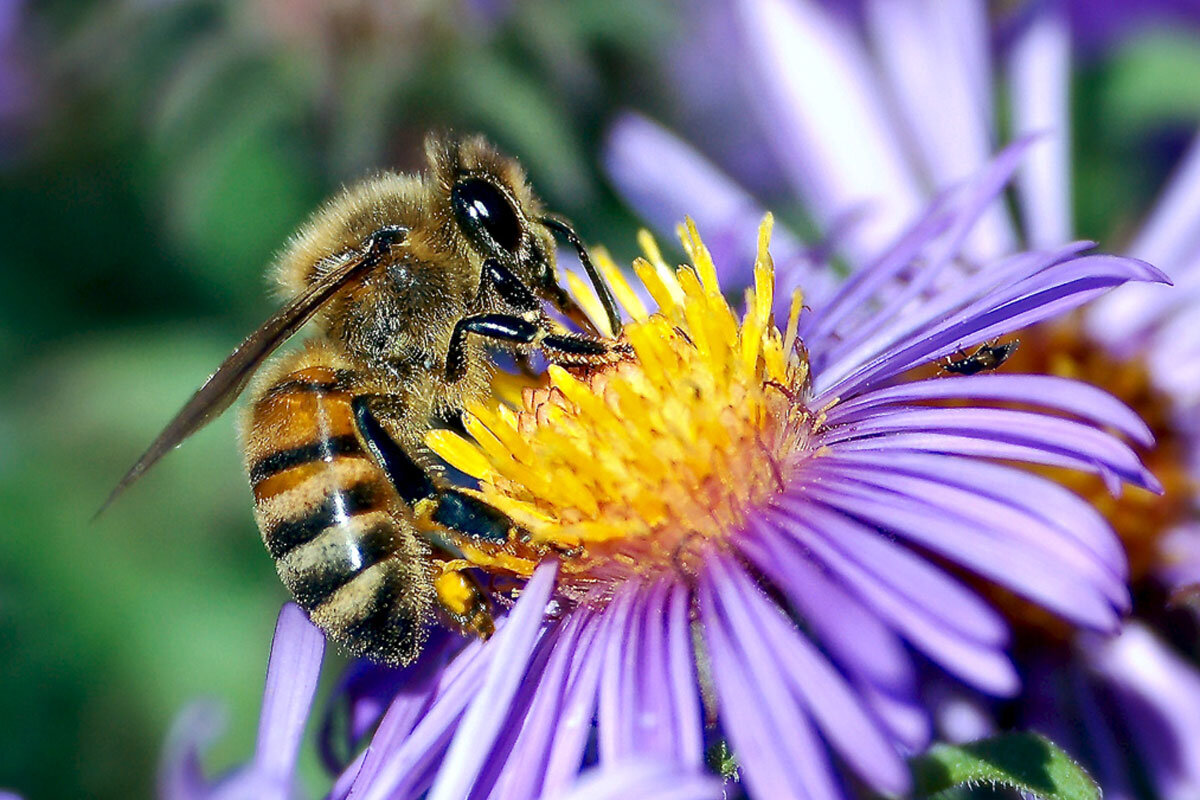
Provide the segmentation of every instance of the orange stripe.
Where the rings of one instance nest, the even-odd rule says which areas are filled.
[[[359,456],[340,456],[329,462],[321,461],[308,463],[283,471],[264,480],[253,486],[253,492],[256,502],[262,502],[297,487],[310,480],[323,476],[328,476],[326,492],[331,493],[344,486],[361,480],[361,471],[348,472],[355,466],[365,463],[374,466],[366,454]]]

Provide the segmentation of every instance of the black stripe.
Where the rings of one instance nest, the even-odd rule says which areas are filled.
[[[347,434],[326,438],[293,448],[275,452],[256,461],[249,470],[251,484],[255,485],[272,476],[287,469],[320,460],[329,461],[338,456],[363,454],[362,448],[355,434]]]
[[[354,655],[393,665],[408,663],[415,658],[425,637],[424,620],[409,609],[403,598],[403,589],[398,583],[406,578],[394,572],[389,572],[382,580],[369,607],[363,610],[363,615],[343,627],[338,637]]]
[[[319,507],[303,518],[281,522],[263,535],[269,552],[277,560],[296,547],[312,540],[326,528],[351,516],[367,512],[382,506],[385,498],[374,481],[367,481],[330,494]]]
[[[296,600],[302,607],[311,610],[324,603],[339,589],[376,564],[394,554],[396,549],[393,533],[393,525],[389,522],[380,522],[359,533],[351,530],[341,531],[347,539],[336,544],[328,554],[329,558],[309,572],[293,576],[291,587]],[[309,546],[323,547],[322,541]]]
[[[313,381],[304,379],[288,378],[274,385],[269,391],[269,395],[285,394],[290,392],[324,394],[329,393],[344,392],[349,389],[355,376],[354,370],[334,370],[334,379],[330,381]]]

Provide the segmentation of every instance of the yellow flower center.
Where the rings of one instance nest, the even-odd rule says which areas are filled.
[[[760,229],[754,288],[746,291],[745,311],[739,317],[721,294],[711,256],[690,221],[680,237],[694,267],[670,270],[649,235],[640,238],[647,257],[634,261],[635,272],[660,308],[650,315],[609,257],[598,253],[597,261],[632,320],[623,333],[636,355],[630,360],[598,370],[549,369],[548,385],[524,390],[518,403],[470,409],[464,423],[474,442],[442,430],[429,434],[428,443],[444,460],[480,480],[479,497],[508,515],[524,531],[516,540],[502,544],[459,542],[467,562],[490,572],[528,576],[546,553],[556,553],[562,562],[560,588],[573,597],[598,594],[632,576],[649,576],[669,570],[693,575],[702,548],[722,545],[743,526],[749,513],[767,503],[805,452],[818,418],[797,401],[807,393],[808,362],[795,337],[802,300],[797,292],[786,332],[776,329],[772,315],[774,271],[767,247],[772,222],[768,215]],[[576,281],[571,287],[594,319],[603,319],[591,294]]]

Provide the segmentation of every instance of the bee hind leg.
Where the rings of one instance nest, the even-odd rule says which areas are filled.
[[[352,404],[358,431],[376,462],[382,467],[402,500],[412,509],[417,519],[432,523],[455,536],[497,542],[508,541],[517,528],[507,516],[469,494],[455,488],[437,485],[430,476],[385,430],[371,406],[386,398],[364,395],[355,398]],[[435,579],[435,593],[440,610],[465,631],[486,638],[493,630],[490,604],[485,593],[468,569],[445,571]],[[425,536],[438,556],[448,559],[458,556],[449,537]]]

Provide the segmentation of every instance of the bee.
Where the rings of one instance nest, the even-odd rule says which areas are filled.
[[[554,234],[562,235],[578,253],[615,336],[622,326],[614,299],[569,221],[545,211],[517,163],[480,138],[429,137],[425,149],[428,172],[411,176],[385,172],[346,189],[319,209],[293,236],[275,266],[275,277],[288,302],[236,348],[178,413],[114,489],[105,506],[175,446],[228,408],[248,384],[250,400],[242,419],[242,444],[259,530],[284,584],[316,625],[351,654],[394,665],[410,663],[419,653],[430,623],[436,618],[483,638],[494,630],[488,595],[467,570],[453,568],[457,540],[508,541],[517,531],[509,518],[447,481],[423,440],[433,425],[458,419],[464,407],[487,397],[494,367],[489,348],[505,349],[524,360],[537,348],[550,363],[597,367],[626,357],[629,345],[601,333],[558,283]],[[299,350],[262,365],[277,348],[311,320],[319,330]],[[549,306],[581,329],[570,331],[550,317]]]
[[[973,375],[978,373],[997,369],[1014,354],[1019,345],[1019,339],[1001,344],[993,342],[982,345],[969,355],[960,352],[960,357],[956,359],[947,358],[941,365],[944,372],[963,375]]]

